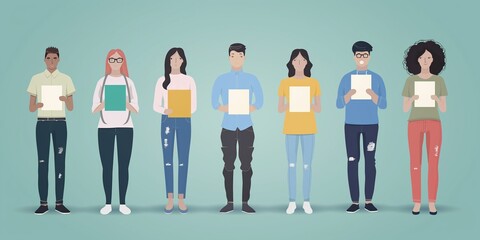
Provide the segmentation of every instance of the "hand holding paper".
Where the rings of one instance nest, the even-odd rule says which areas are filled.
[[[250,112],[249,90],[247,89],[230,89],[228,92],[228,114],[233,115],[248,115]]]
[[[289,112],[310,112],[311,110],[311,104],[310,87],[308,86],[291,86],[289,89]]]
[[[418,99],[414,101],[414,106],[417,107],[435,107],[435,101],[432,96],[435,95],[435,82],[431,81],[416,81],[414,84],[414,95],[418,95]]]
[[[63,102],[59,99],[62,94],[62,86],[58,85],[53,85],[55,86],[42,86],[41,89],[41,103],[43,103],[43,105],[42,110],[51,111],[61,111],[63,108]]]
[[[351,89],[356,89],[356,94],[352,95],[351,99],[356,100],[369,100],[373,98],[367,93],[367,89],[371,89],[371,75],[351,75]]]

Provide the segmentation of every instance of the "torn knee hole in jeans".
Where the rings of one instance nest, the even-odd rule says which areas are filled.
[[[356,160],[356,158],[354,157],[349,157],[348,160],[349,161],[351,162]]]
[[[167,167],[171,167],[173,165],[170,163],[166,163],[165,166]]]
[[[289,166],[291,168],[295,168],[295,163],[290,163]]]
[[[44,160],[39,160],[39,163],[44,163],[46,161]]]
[[[181,163],[180,162],[179,167],[183,167],[184,165],[185,164]]]
[[[166,127],[165,128],[165,133],[167,136],[170,132],[170,127],[168,126]]]
[[[166,148],[169,146],[168,143],[168,139],[166,138],[164,140],[164,145],[163,143],[165,149]]]
[[[304,170],[308,170],[309,169],[309,165],[308,164],[304,164]]]
[[[369,144],[367,146],[367,151],[369,151],[370,152],[375,150],[375,144],[376,146],[375,142],[369,142]]]
[[[435,156],[436,157],[440,156],[439,155],[439,147],[440,146],[436,145],[434,146]]]
[[[58,154],[63,154],[64,150],[64,148],[62,147],[58,147]]]

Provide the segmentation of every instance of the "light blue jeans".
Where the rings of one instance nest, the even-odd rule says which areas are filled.
[[[286,134],[286,145],[288,164],[288,174],[289,196],[291,202],[296,201],[296,166],[297,158],[298,146],[299,140],[301,143],[302,152],[303,158],[303,191],[304,201],[309,201],[310,197],[311,175],[311,165],[312,161],[315,138],[314,134]]]

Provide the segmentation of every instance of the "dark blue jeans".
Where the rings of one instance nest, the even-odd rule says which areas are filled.
[[[106,199],[106,204],[111,204],[113,162],[115,139],[116,137],[117,143],[118,168],[119,186],[120,204],[125,204],[125,198],[128,185],[129,175],[129,165],[131,156],[133,141],[133,128],[98,128],[98,139],[99,149],[103,170],[103,183]]]
[[[345,137],[347,154],[348,168],[348,179],[351,198],[352,202],[359,203],[359,190],[358,169],[358,165],[360,157],[360,137],[362,134],[363,142],[363,150],[365,161],[365,199],[368,201],[372,199],[374,193],[376,173],[375,160],[375,155],[377,142],[378,128],[378,124],[370,125],[357,125],[345,124]]]
[[[48,193],[48,181],[50,138],[52,135],[54,151],[55,171],[55,181],[56,199],[57,203],[62,203],[63,201],[65,178],[65,161],[67,137],[67,127],[65,121],[37,121],[36,128],[36,139],[38,159],[38,187],[40,199],[40,202],[44,204],[47,203]]]
[[[186,189],[189,158],[189,154],[191,138],[191,118],[170,118],[166,115],[162,115],[161,131],[164,167],[166,190],[166,194],[168,198],[168,192],[173,194],[174,190],[173,178],[174,180],[173,165],[174,141],[176,136],[177,140],[178,170],[178,194],[183,194],[186,199]]]

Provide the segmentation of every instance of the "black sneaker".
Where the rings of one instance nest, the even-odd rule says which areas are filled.
[[[244,202],[242,205],[242,212],[249,214],[254,214],[255,212],[255,210],[251,207],[249,206],[247,202]]]
[[[70,211],[62,204],[58,205],[56,205],[55,208],[56,211],[61,214],[70,214]]]
[[[353,204],[345,211],[348,213],[356,213],[359,209],[359,204]]]
[[[48,210],[48,205],[40,205],[40,206],[35,212],[36,215],[42,215],[48,212],[49,208]]]
[[[233,203],[229,203],[231,202],[227,203],[220,211],[222,213],[229,213],[233,211],[234,211],[234,207]]]
[[[374,212],[378,212],[378,209],[371,203],[366,203],[365,206],[365,210],[369,212],[376,213]]]

